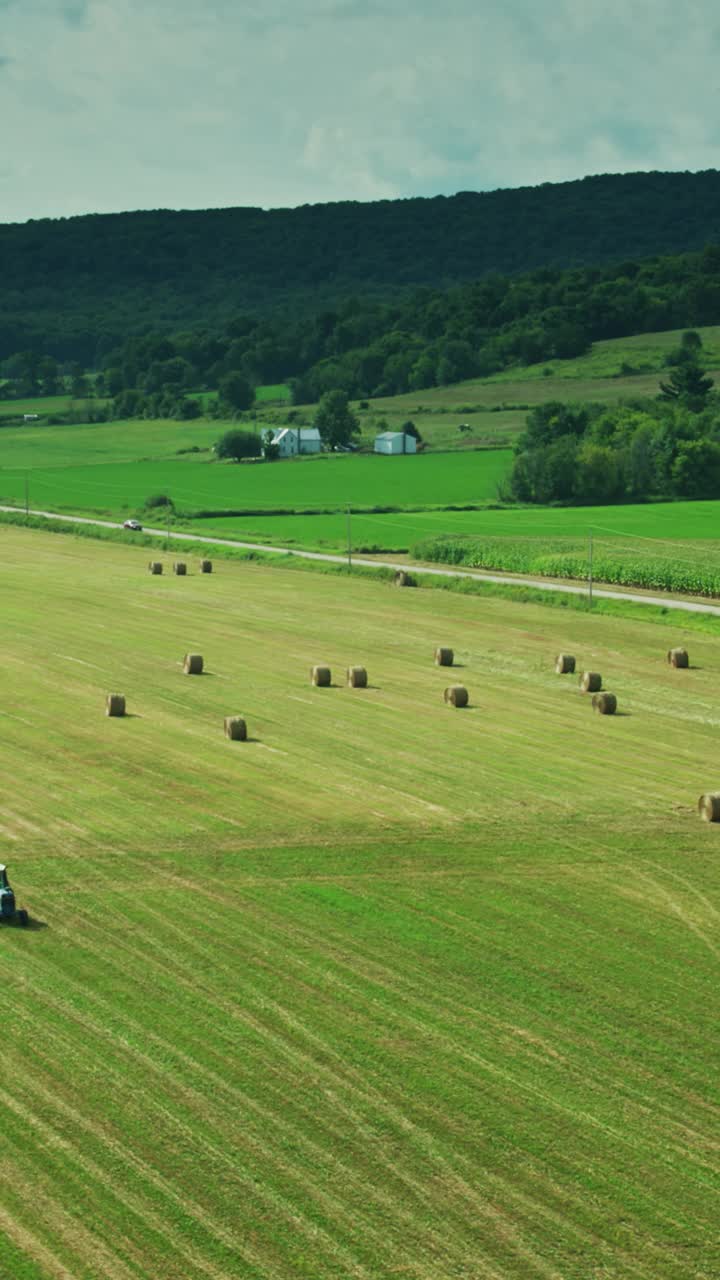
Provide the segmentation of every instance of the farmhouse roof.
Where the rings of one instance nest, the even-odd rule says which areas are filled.
[[[278,443],[282,438],[288,434],[298,435],[302,439],[311,440],[320,438],[319,428],[314,427],[285,427],[274,430],[273,443]]]
[[[400,438],[407,433],[399,432],[394,432],[388,431],[379,434],[376,438],[378,440],[392,440]]]

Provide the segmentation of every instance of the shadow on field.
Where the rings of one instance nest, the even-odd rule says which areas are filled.
[[[22,926],[19,922],[13,921],[5,921],[0,927],[0,938],[5,931],[21,932],[24,933],[44,930],[49,927],[47,923],[31,916],[30,915],[27,925]]]

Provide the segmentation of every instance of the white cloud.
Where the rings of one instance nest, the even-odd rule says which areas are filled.
[[[197,207],[236,204],[282,205],[334,199],[364,199],[533,183],[613,170],[712,167],[719,164],[715,60],[719,30],[711,0],[636,0],[632,7],[623,0],[507,0],[492,7],[465,0],[380,0],[162,0],[0,0],[4,17],[0,50],[0,115],[3,125],[0,220],[141,207]]]

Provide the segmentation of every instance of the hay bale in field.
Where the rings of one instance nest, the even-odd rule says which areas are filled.
[[[579,683],[581,691],[586,692],[595,693],[601,690],[602,686],[602,678],[600,674],[595,672],[582,672]]]
[[[157,575],[162,575],[163,571],[163,566],[162,562],[150,561],[148,566],[150,574]]]
[[[126,700],[124,696],[114,693],[106,695],[106,715],[113,717],[123,717],[126,713]]]
[[[708,822],[720,822],[720,793],[708,793],[703,795],[699,798],[698,805],[699,814],[702,819]]]
[[[354,688],[367,688],[367,672],[365,668],[358,666],[352,666],[347,669],[347,686]]]
[[[183,670],[185,674],[194,674],[192,675],[202,674],[204,664],[202,655],[189,653],[184,658]]]
[[[393,580],[395,586],[405,587],[410,585],[410,578],[408,573],[404,570],[397,570]]]
[[[434,660],[436,665],[443,666],[452,666],[454,662],[454,652],[451,648],[439,647],[435,651]]]
[[[320,687],[329,687],[331,684],[331,668],[324,666],[314,666],[311,670],[311,681],[313,686]]]
[[[603,692],[594,695],[592,699],[592,706],[594,710],[604,715],[610,715],[615,714],[617,707],[617,700],[615,695],[611,693]]]
[[[247,728],[245,718],[238,716],[230,716],[224,718],[224,731],[227,738],[234,741],[243,741],[247,740]]]
[[[203,559],[200,563],[200,570],[202,574],[211,574],[213,571],[213,564],[211,560],[207,559]]]
[[[187,572],[187,567],[185,562],[174,562],[173,567],[173,572],[178,576],[185,576]]]
[[[563,674],[574,673],[576,661],[574,655],[565,654],[559,654],[556,660],[555,667],[556,674]]]
[[[688,652],[682,648],[673,648],[667,652],[667,660],[670,665],[675,668],[689,668],[689,659]]]
[[[469,700],[468,690],[462,686],[457,685],[448,687],[444,691],[444,700],[446,704],[456,707],[467,707]]]

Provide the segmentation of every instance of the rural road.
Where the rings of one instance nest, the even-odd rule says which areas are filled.
[[[471,571],[439,568],[353,556],[352,564],[396,570],[402,569],[433,576],[456,578],[470,578],[505,585],[523,585],[539,590],[560,592],[572,595],[587,595],[587,586],[558,583],[516,575],[512,576],[476,570]],[[152,536],[187,542],[266,552],[337,564],[347,564],[347,556],[293,549],[277,546],[154,528],[143,526],[143,532]],[[720,616],[720,606],[677,599],[666,595],[655,596],[593,587],[593,596],[600,598],[653,605],[686,612]],[[112,529],[122,529],[122,523],[32,509],[27,514],[45,519]],[[0,510],[16,514],[26,514],[23,508],[0,504]]]

